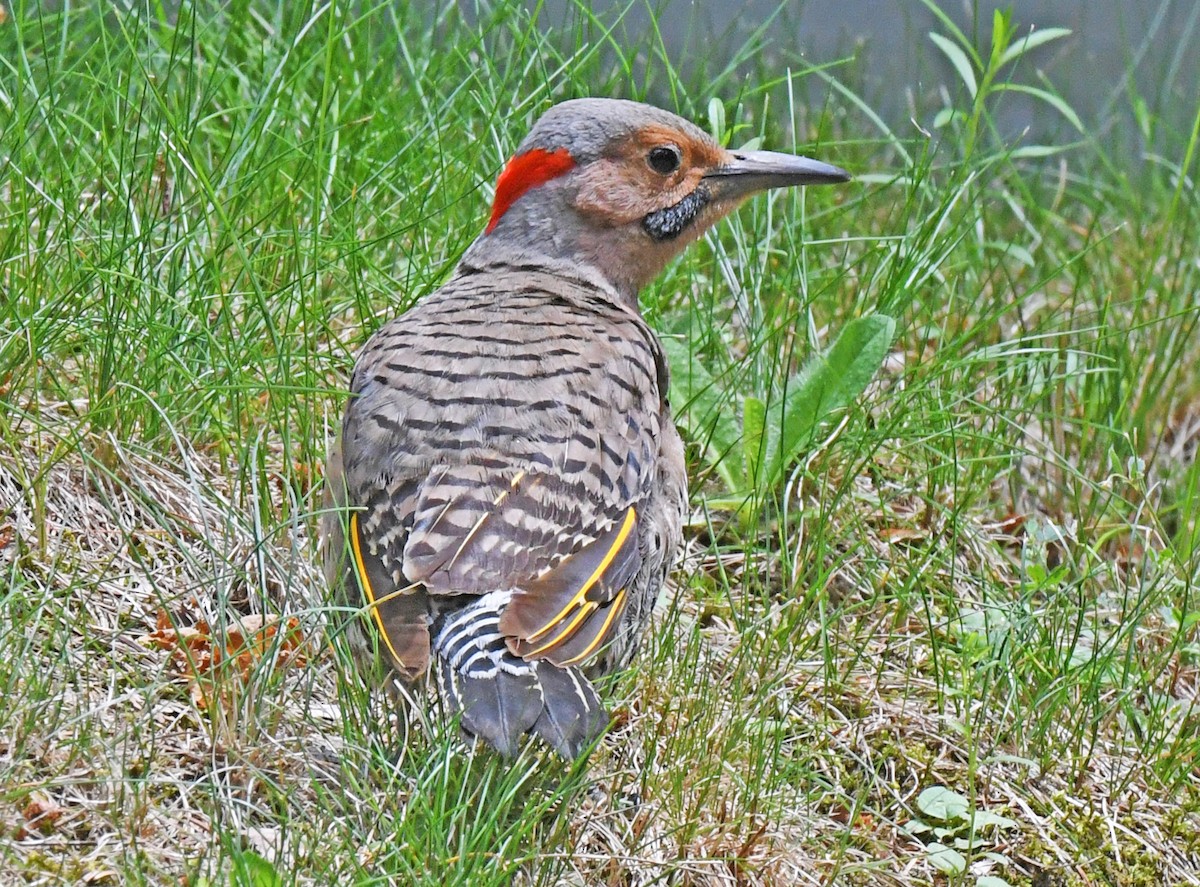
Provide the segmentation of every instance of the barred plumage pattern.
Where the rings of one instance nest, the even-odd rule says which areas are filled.
[[[633,654],[680,541],[687,492],[682,447],[666,402],[667,370],[661,347],[639,314],[599,274],[541,257],[537,263],[465,261],[444,287],[375,334],[358,358],[339,451],[331,457],[328,480],[335,507],[325,520],[330,581],[364,595],[393,668],[410,680],[423,676],[432,658],[444,696],[468,732],[511,755],[529,730],[572,758],[603,729],[608,717],[588,679],[623,666]]]

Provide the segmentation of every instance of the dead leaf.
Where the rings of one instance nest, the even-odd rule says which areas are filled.
[[[29,829],[36,829],[43,834],[49,834],[54,831],[59,821],[66,813],[67,809],[59,804],[46,792],[39,790],[33,790],[21,812]],[[29,835],[27,830],[24,835]]]
[[[880,530],[880,535],[882,539],[890,544],[899,544],[927,540],[930,533],[925,529],[906,527],[892,527]]]
[[[190,626],[177,626],[165,610],[160,609],[156,618],[156,629],[142,638],[142,643],[169,651],[173,669],[188,682],[189,695],[200,710],[207,709],[213,696],[221,689],[237,689],[224,682],[234,681],[245,686],[258,664],[278,643],[277,664],[281,667],[299,667],[306,664],[303,635],[297,617],[261,616],[247,616],[227,626],[223,640],[214,637],[214,630],[203,619]],[[282,639],[276,642],[282,628],[284,633]]]

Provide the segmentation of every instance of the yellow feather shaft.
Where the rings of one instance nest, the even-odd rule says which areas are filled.
[[[360,584],[368,600],[372,617],[378,628],[381,637],[395,662],[404,667],[404,663],[394,647],[384,626],[376,597],[367,574],[366,568],[361,549],[358,522],[358,513],[353,513],[350,519],[349,526],[352,550],[356,570]]]
[[[524,658],[531,658],[539,655],[559,644],[571,635],[582,621],[600,605],[592,601],[587,601],[580,606],[579,611],[566,626],[540,647],[526,654]]]
[[[528,641],[533,641],[550,631],[569,614],[572,608],[582,605],[587,592],[596,584],[613,561],[636,524],[636,510],[631,506],[627,511],[623,524],[615,540],[599,565],[565,606],[543,627],[529,636]]]
[[[570,666],[581,662],[593,653],[607,635],[613,621],[621,610],[628,590],[623,587],[614,600],[609,613],[603,625],[591,642],[581,653],[561,663],[562,667]]]

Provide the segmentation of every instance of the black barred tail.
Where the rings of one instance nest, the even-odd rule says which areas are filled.
[[[461,713],[460,727],[469,735],[482,739],[508,758],[517,755],[524,734],[532,731],[567,759],[576,758],[605,730],[609,716],[590,682],[575,668],[562,668],[545,661],[526,661],[512,654],[499,630],[499,611],[488,605],[495,601],[488,594],[475,605],[454,613],[437,632],[434,646],[441,690],[452,713]]]

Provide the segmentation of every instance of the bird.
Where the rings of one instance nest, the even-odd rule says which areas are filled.
[[[680,548],[688,497],[684,450],[668,404],[669,370],[661,343],[640,312],[637,295],[690,243],[753,194],[772,188],[845,182],[850,174],[838,167],[802,156],[761,150],[728,150],[690,121],[665,110],[627,99],[581,98],[554,104],[539,117],[497,177],[489,218],[444,285],[374,332],[356,357],[340,434],[328,454],[322,534],[327,582],[358,614],[345,631],[356,656],[406,686],[424,685],[466,736],[513,758],[532,733],[568,760],[591,749],[611,720],[593,682],[630,664]]]

